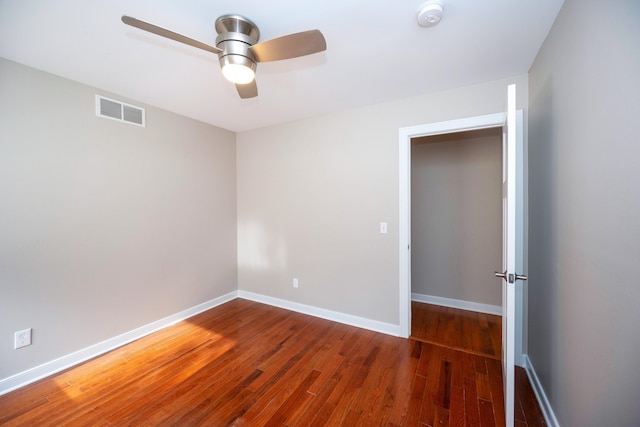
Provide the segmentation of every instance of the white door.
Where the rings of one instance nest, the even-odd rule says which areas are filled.
[[[495,274],[502,279],[502,359],[505,406],[505,413],[506,427],[514,426],[515,376],[516,304],[516,280],[525,280],[527,278],[516,273],[518,251],[517,244],[521,234],[522,224],[516,210],[517,200],[518,155],[517,151],[519,147],[518,140],[522,132],[516,117],[516,85],[509,85],[507,96],[507,119],[503,131],[503,272]]]

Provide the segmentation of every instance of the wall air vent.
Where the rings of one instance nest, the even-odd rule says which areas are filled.
[[[144,127],[145,125],[145,110],[142,108],[104,97],[100,95],[96,95],[96,116],[133,124]]]

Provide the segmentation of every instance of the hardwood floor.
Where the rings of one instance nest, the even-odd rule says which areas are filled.
[[[177,425],[234,426],[500,426],[504,425],[501,369],[499,360],[456,349],[449,343],[443,345],[393,337],[312,317],[241,299],[237,299],[73,368],[0,397],[0,424],[10,426]],[[534,418],[526,415],[535,402],[528,397],[517,401],[516,415],[520,409],[519,426],[534,426]],[[527,389],[521,380],[517,385],[519,393]]]
[[[412,306],[412,334],[411,338],[430,343],[499,360],[501,356],[501,320],[500,316],[422,303],[413,301]]]

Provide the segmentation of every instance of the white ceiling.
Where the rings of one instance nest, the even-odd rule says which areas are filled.
[[[527,73],[564,0],[517,1],[513,0],[444,0],[444,16],[438,27],[422,28],[416,24],[417,9],[425,0],[345,0],[339,1],[261,0],[0,0],[0,56],[61,76],[233,131],[242,131],[357,107]],[[327,52],[286,61],[259,64],[257,72],[259,97],[241,101],[232,85],[222,77],[216,55],[168,40],[125,25],[119,19],[126,14],[213,45],[216,34],[213,24],[216,18],[225,13],[242,14],[257,24],[263,41],[286,34],[316,28],[322,31],[327,41]]]

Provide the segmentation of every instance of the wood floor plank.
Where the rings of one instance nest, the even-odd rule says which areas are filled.
[[[522,412],[522,418],[519,419],[530,427],[539,427],[547,425],[539,405],[532,387],[528,379],[526,371],[522,368],[516,366],[516,399]]]
[[[488,373],[486,365],[486,358],[476,356],[475,359],[476,373],[486,374]]]
[[[450,424],[450,416],[449,409],[448,409],[438,406],[436,409],[436,414],[435,418],[434,423],[435,426],[439,426],[448,427]]]
[[[413,340],[409,352],[410,355],[408,359],[400,354],[394,365],[398,366],[396,373],[392,390],[395,396],[394,402],[389,414],[389,419],[388,424],[402,425],[407,417],[412,390],[412,384],[414,379],[418,374],[418,368],[422,355],[422,351],[425,346],[422,342]]]
[[[477,373],[476,378],[477,394],[479,399],[483,399],[489,401],[492,399],[491,394],[491,388],[488,374],[483,374]]]
[[[420,376],[416,376],[413,385],[406,420],[404,425],[410,426],[414,426],[419,424],[421,420],[421,417],[423,402],[425,398],[426,381],[427,381],[426,377]]]
[[[438,388],[440,376],[440,370],[442,366],[442,356],[446,348],[437,346],[433,346],[429,363],[429,367],[427,373],[427,385],[423,402],[420,421],[425,424],[430,425],[434,425],[435,415],[438,398]]]
[[[380,350],[378,343],[374,343],[373,347],[362,349],[363,350],[358,358],[358,367],[354,375],[351,379],[348,385],[340,397],[331,416],[327,421],[327,425],[345,425],[346,420],[352,410],[352,405],[362,391],[366,378],[371,370],[371,367]]]
[[[387,336],[382,338],[378,348],[380,349],[375,356],[370,365],[369,371],[363,382],[359,392],[350,405],[350,410],[360,413],[359,424],[364,425],[369,425],[385,421],[388,416],[387,405],[393,405],[395,397],[394,393],[390,393],[397,367],[392,365],[393,361],[395,360],[393,346],[385,345]]]
[[[486,361],[489,374],[488,376],[491,393],[491,400],[495,415],[495,421],[496,425],[505,425],[505,418],[504,393],[503,391],[502,370],[502,363],[496,360],[488,359]]]
[[[464,397],[465,403],[465,414],[466,426],[471,427],[476,427],[480,425],[479,402],[477,394],[477,390],[476,381],[472,378],[465,378]]]
[[[451,427],[465,427],[465,407],[464,388],[464,384],[462,387],[456,386],[453,387],[452,392],[450,414],[449,422]]]
[[[421,352],[418,366],[417,367],[416,375],[420,375],[426,377],[428,376],[432,361],[435,360],[433,356],[433,352],[437,347],[425,342],[421,347]]]
[[[438,407],[441,407],[445,409],[450,409],[451,391],[452,386],[451,381],[451,377],[452,373],[451,362],[443,360],[440,372],[440,376],[438,385],[437,398]]]
[[[492,402],[484,399],[479,399],[479,403],[480,423],[481,427],[495,427],[496,424]]]

